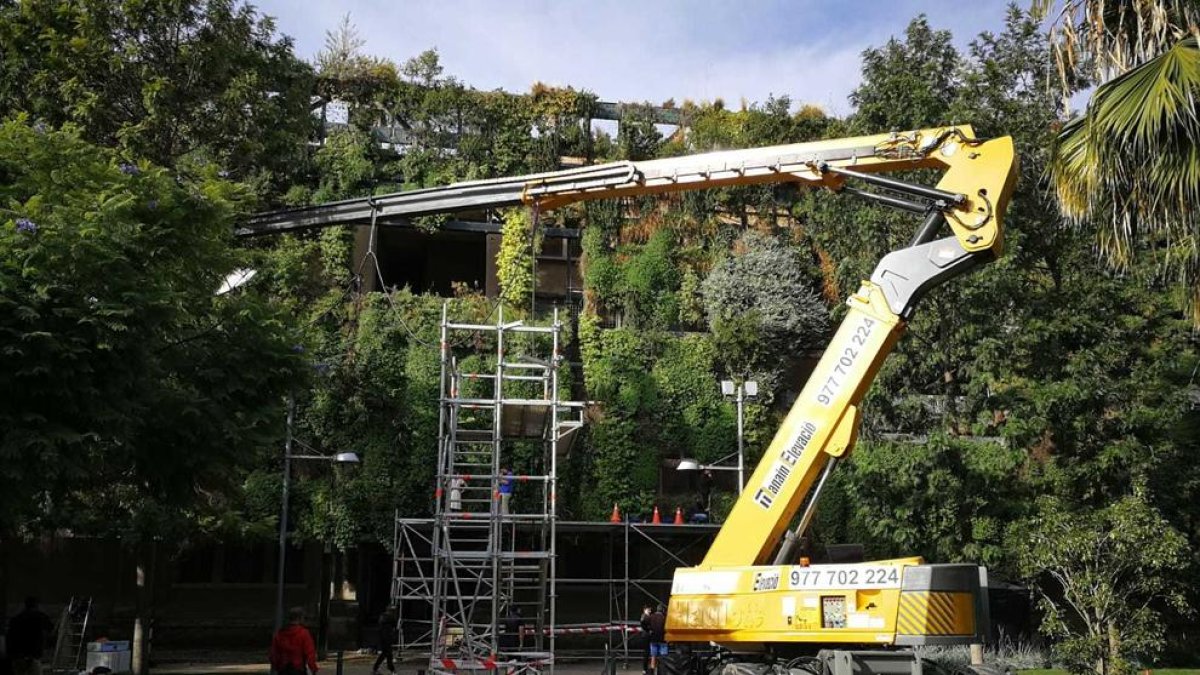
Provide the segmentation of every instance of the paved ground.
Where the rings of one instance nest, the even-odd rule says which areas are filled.
[[[196,655],[168,655],[163,655],[163,662],[155,665],[151,671],[154,675],[202,675],[243,674],[266,675],[270,671],[265,661],[256,662],[252,654],[211,655],[213,659],[208,658],[192,660],[183,657]],[[589,661],[569,661],[556,664],[555,675],[602,675],[603,669],[602,660]],[[345,654],[343,658],[343,675],[370,675],[376,655]],[[414,675],[425,666],[419,662],[397,663],[397,675]],[[321,672],[327,675],[335,675],[337,664],[333,659],[319,662]],[[635,673],[640,670],[640,664],[631,663],[629,668],[623,669],[618,661],[617,673]]]

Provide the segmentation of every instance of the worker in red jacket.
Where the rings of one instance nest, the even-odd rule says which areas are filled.
[[[309,672],[315,674],[318,670],[314,641],[304,624],[304,609],[295,607],[289,611],[288,619],[289,623],[274,635],[269,655],[271,666],[277,675],[306,675],[306,665]]]

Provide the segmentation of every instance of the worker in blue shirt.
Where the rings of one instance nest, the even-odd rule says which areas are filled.
[[[502,468],[500,472],[499,484],[500,504],[500,511],[501,515],[509,515],[510,509],[509,503],[513,492],[513,476],[511,471],[507,468]]]

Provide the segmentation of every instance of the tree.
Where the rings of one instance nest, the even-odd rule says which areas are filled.
[[[314,163],[318,171],[318,187],[312,198],[314,204],[348,198],[369,192],[369,185],[377,169],[369,156],[372,144],[368,135],[355,127],[334,130],[327,138],[323,146],[315,153]]]
[[[288,317],[249,288],[214,298],[223,275],[245,262],[231,246],[231,218],[241,193],[214,174],[177,178],[152,164],[120,162],[116,154],[81,140],[76,132],[33,127],[22,118],[0,125],[0,393],[0,469],[5,487],[0,496],[0,538],[27,537],[63,529],[82,534],[119,537],[136,549],[140,579],[151,579],[155,540],[179,541],[198,530],[241,527],[234,508],[242,475],[281,434],[281,398],[303,372]],[[150,604],[150,586],[138,583],[138,629]]]
[[[359,108],[366,109],[368,120],[378,122],[375,105],[383,93],[399,84],[396,66],[388,60],[364,55],[361,50],[365,43],[346,14],[335,30],[327,31],[324,48],[316,55],[317,92],[324,98],[342,100],[355,107],[351,110],[353,118],[362,117],[357,113]]]
[[[1054,498],[1041,501],[1037,515],[1010,528],[1010,546],[1016,554],[1019,570],[1042,592],[1043,632],[1058,639],[1054,652],[1071,672],[1101,675],[1131,672],[1131,660],[1152,657],[1163,647],[1164,629],[1159,612],[1165,607],[1186,610],[1178,572],[1186,563],[1187,542],[1136,489],[1134,493],[1098,510],[1080,512]]]
[[[957,92],[958,55],[953,45],[950,31],[934,31],[923,14],[911,21],[906,30],[904,40],[890,39],[882,48],[871,48],[863,51],[862,84],[852,92],[850,99],[855,108],[852,118],[854,126],[865,133],[878,133],[892,130],[897,114],[911,120],[904,128],[922,128],[950,122],[950,109]]]
[[[161,166],[174,166],[185,158],[214,162],[236,178],[278,188],[301,166],[315,125],[308,108],[313,85],[311,69],[294,56],[290,40],[276,36],[273,22],[236,0],[120,0],[83,0],[79,2],[19,2],[0,5],[0,118],[23,112],[50,125],[76,124],[84,138],[101,145],[119,147],[126,158],[146,158]]]
[[[655,124],[654,108],[648,104],[628,105],[622,109],[618,127],[618,146],[622,158],[635,161],[648,159],[655,156],[662,141],[662,135]]]
[[[1002,569],[1012,556],[1005,539],[1005,524],[1025,514],[1031,486],[1020,479],[1020,470],[1026,460],[1024,450],[980,439],[961,439],[935,433],[920,443],[865,439],[835,474],[822,497],[814,534],[823,542],[864,541],[872,559],[919,555],[936,562],[971,562]]]
[[[409,81],[424,87],[432,87],[436,85],[444,72],[444,68],[440,62],[440,56],[436,48],[423,51],[418,55],[407,60],[401,67],[401,72]]]
[[[1195,152],[1200,136],[1195,100],[1200,92],[1200,8],[1188,0],[1107,3],[1096,0],[1065,0],[1050,33],[1058,72],[1067,93],[1093,83],[1097,85],[1084,113],[1061,128],[1050,173],[1062,214],[1074,224],[1094,223],[1102,257],[1120,271],[1134,270],[1138,256],[1150,256],[1156,263],[1155,275],[1168,274],[1195,322],[1200,326],[1200,221],[1192,207],[1200,196],[1200,159]],[[1059,3],[1042,0],[1033,4],[1043,13]]]

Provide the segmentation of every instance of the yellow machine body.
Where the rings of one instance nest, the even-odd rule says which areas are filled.
[[[747,644],[791,643],[880,645],[961,644],[978,641],[987,619],[981,616],[978,567],[971,565],[925,565],[918,557],[859,564],[759,566],[705,570],[685,567],[675,573],[668,615],[669,641],[714,642],[744,649]]]

